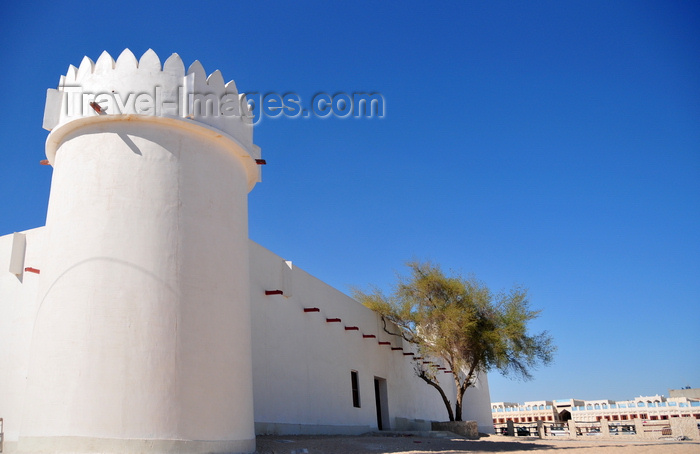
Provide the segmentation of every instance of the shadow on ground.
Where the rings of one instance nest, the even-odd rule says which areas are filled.
[[[388,453],[427,452],[449,454],[454,454],[464,452],[509,452],[547,449],[547,446],[523,441],[514,442],[504,441],[480,441],[457,438],[435,438],[408,436],[359,436],[355,437],[337,436],[292,436],[288,437],[257,437],[258,454],[379,454]]]
[[[696,449],[700,445],[691,446],[687,443],[666,443],[661,446],[656,443],[621,443],[600,441],[596,443],[576,442],[551,442],[534,438],[505,439],[501,437],[490,437],[479,440],[469,440],[458,437],[450,438],[437,438],[407,435],[384,436],[380,435],[364,435],[360,436],[257,436],[257,454],[353,454],[418,453],[429,452],[437,454],[472,454],[498,452],[510,453],[545,452],[556,450],[565,450],[570,453],[617,452],[633,453],[642,452],[700,452],[700,451],[686,451],[687,448]],[[679,451],[674,448],[678,444]]]

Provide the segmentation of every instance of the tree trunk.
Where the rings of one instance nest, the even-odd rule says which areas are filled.
[[[460,381],[457,373],[453,373],[454,378],[456,387],[456,393],[455,416],[455,421],[462,421],[462,410],[463,396],[466,389]]]
[[[437,389],[440,394],[445,405],[447,410],[450,421],[455,421],[455,417],[452,410],[451,403],[442,389],[438,384],[434,382],[423,373],[416,374],[427,383]]]
[[[474,363],[468,373],[464,381],[460,382],[458,373],[453,372],[453,376],[455,381],[456,391],[455,418],[456,421],[462,421],[463,397],[467,389],[471,385],[472,378],[476,369],[476,365]]]
[[[462,421],[462,412],[463,394],[460,389],[459,387],[457,390],[455,409],[455,421]]]

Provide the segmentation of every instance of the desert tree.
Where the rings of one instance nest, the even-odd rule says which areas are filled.
[[[457,392],[453,410],[452,405],[438,379],[436,368],[417,360],[414,367],[416,375],[438,391],[447,409],[450,421],[462,421],[463,398],[467,389],[474,385],[480,373],[496,369],[506,376],[528,380],[532,378],[532,371],[539,366],[551,364],[556,348],[550,335],[545,331],[535,335],[528,332],[528,323],[539,316],[540,311],[531,310],[526,290],[519,287],[495,294],[482,282],[472,276],[464,277],[458,274],[446,275],[439,266],[428,262],[413,261],[406,263],[411,273],[407,276],[399,276],[393,292],[388,295],[376,287],[367,292],[357,289],[352,290],[354,298],[380,314],[386,332],[415,345],[420,356],[441,359],[451,372]]]

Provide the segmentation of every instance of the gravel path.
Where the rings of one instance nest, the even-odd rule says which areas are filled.
[[[456,436],[451,438],[433,438],[405,435],[384,436],[380,435],[364,435],[362,436],[257,436],[257,454],[376,454],[391,453],[418,454],[427,452],[445,454],[506,452],[504,453],[523,454],[537,452],[549,452],[560,449],[569,454],[625,453],[632,454],[700,454],[700,441],[638,441],[544,440],[528,437],[489,436],[476,440],[468,440]]]

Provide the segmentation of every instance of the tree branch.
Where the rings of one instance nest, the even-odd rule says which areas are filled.
[[[399,329],[400,333],[394,333],[387,329],[387,322],[385,316],[381,314],[381,318],[383,325],[383,330],[388,334],[395,336],[400,337],[410,343],[417,344],[421,344],[423,339],[418,338],[417,340],[413,332],[406,328],[405,327],[406,331],[410,332],[413,338],[408,338],[405,333],[404,329]]]
[[[455,420],[453,411],[450,402],[442,388],[428,376],[425,370],[416,366],[417,377],[418,376],[428,384],[436,389],[439,393],[445,405],[448,412],[449,420],[454,421]]]

